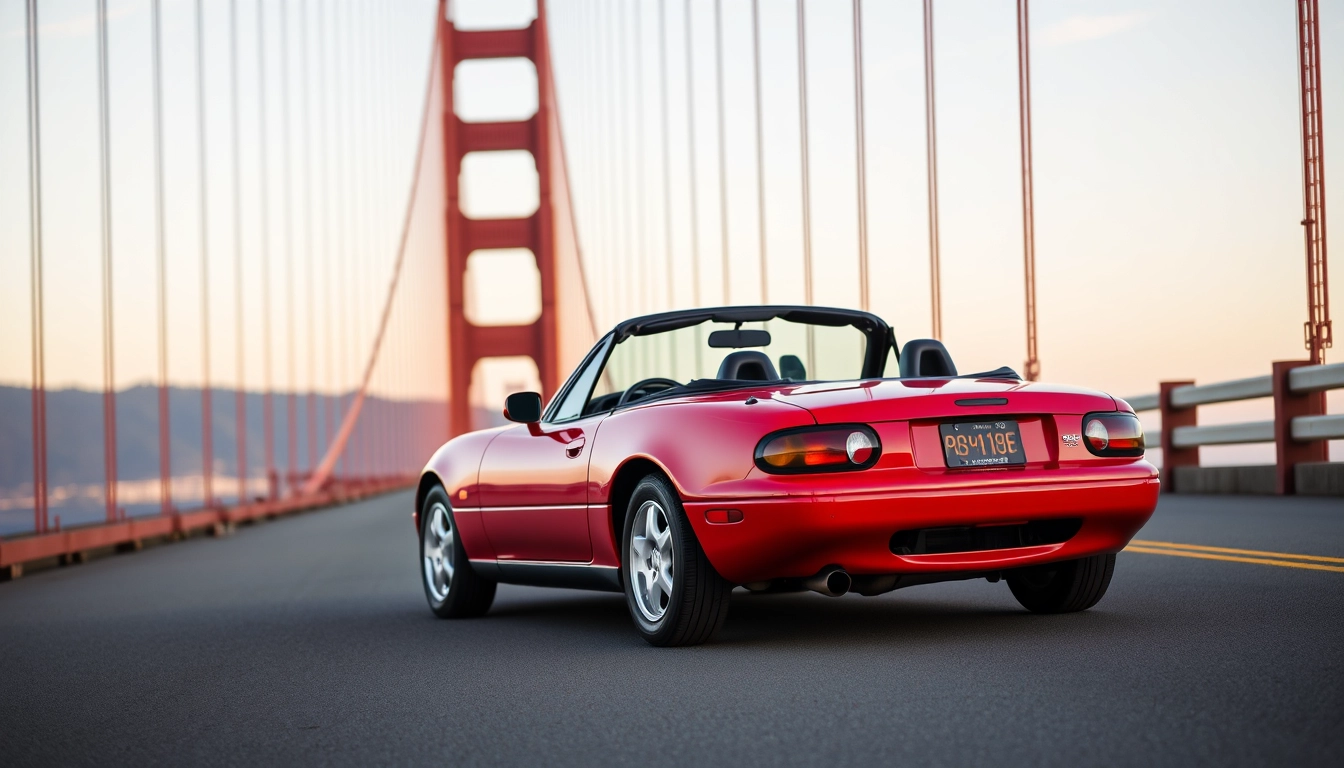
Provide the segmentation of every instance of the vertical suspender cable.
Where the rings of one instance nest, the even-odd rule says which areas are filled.
[[[262,289],[262,317],[264,393],[263,398],[263,427],[265,447],[265,461],[270,498],[275,498],[279,489],[275,463],[272,335],[271,328],[271,278],[269,212],[269,177],[267,144],[268,136],[266,110],[266,76],[265,53],[266,44],[264,19],[265,7],[263,0],[257,0],[259,171],[259,195]]]
[[[602,47],[608,60],[603,72],[603,118],[606,137],[604,148],[607,177],[607,191],[606,195],[608,215],[606,245],[604,258],[609,276],[610,303],[608,309],[614,322],[624,319],[622,313],[623,262],[620,244],[621,200],[617,192],[620,169],[618,159],[617,115],[619,109],[616,99],[618,92],[615,78],[618,70],[615,11],[609,11],[604,26],[606,40]]]
[[[337,56],[342,65],[338,73],[338,89],[341,111],[337,119],[341,129],[342,176],[339,182],[341,189],[345,240],[342,296],[346,319],[343,329],[343,355],[349,365],[343,386],[352,385],[357,374],[358,329],[361,325],[355,295],[358,284],[358,232],[355,226],[353,195],[353,163],[349,157],[353,140],[351,133],[353,109],[349,79],[353,77],[349,56]],[[349,2],[343,4],[339,50],[349,52],[353,21],[350,11],[351,6]],[[358,467],[355,451],[358,437],[352,436],[343,455],[348,478],[357,473]],[[355,392],[352,386],[346,397],[345,411],[353,408]],[[354,429],[356,435],[360,424],[356,422]]]
[[[613,154],[615,144],[613,110],[614,90],[611,79],[615,70],[614,54],[615,46],[611,36],[611,21],[605,9],[602,13],[602,23],[604,43],[600,46],[607,60],[606,66],[600,69],[601,82],[601,120],[604,139],[602,143],[604,201],[607,214],[604,229],[604,239],[603,258],[607,280],[608,303],[607,310],[613,322],[619,320],[619,257],[617,251],[617,201],[615,193],[615,163]]]
[[[619,160],[621,187],[622,192],[620,199],[622,212],[618,219],[621,226],[621,251],[618,260],[623,277],[622,304],[622,317],[638,314],[633,307],[633,297],[635,278],[632,255],[632,222],[629,210],[631,192],[630,117],[628,97],[629,75],[629,33],[625,3],[619,3],[616,18],[616,42],[619,47],[619,64],[615,71],[620,83],[614,93],[618,101],[613,116],[619,138],[617,153]]]
[[[374,205],[376,199],[374,158],[373,151],[375,146],[373,118],[374,87],[372,53],[372,5],[366,2],[363,7],[363,18],[360,51],[362,58],[360,83],[363,87],[361,114],[364,126],[364,139],[361,152],[364,178],[360,187],[363,191],[366,239],[367,243],[365,261],[370,285],[374,285],[380,273],[377,218]],[[366,475],[376,474],[377,449],[384,425],[383,415],[371,407],[366,425],[364,444]],[[367,354],[371,356],[375,372],[379,371],[376,323],[382,310],[371,290],[364,294],[369,313],[371,336]],[[368,393],[370,402],[375,402],[373,391]]]
[[[808,125],[805,0],[797,0],[798,86],[799,90],[800,148],[804,271],[804,303],[810,306],[813,302],[813,281],[810,206],[810,171]]]
[[[684,40],[686,73],[687,135],[689,158],[688,167],[689,179],[691,263],[692,289],[692,306],[701,307],[698,221],[696,144],[695,135],[694,85],[691,0],[684,0]],[[694,368],[692,378],[704,375],[702,368],[702,352],[698,327],[694,348]]]
[[[853,0],[853,29],[856,149],[856,172],[857,194],[860,307],[865,311],[869,310],[871,299],[869,283],[868,225],[867,220],[865,123],[861,0]]]
[[[45,401],[45,342],[44,337],[41,163],[41,136],[38,40],[38,22],[36,0],[28,0],[26,5],[27,81],[30,236],[30,288],[32,376],[32,420],[34,488],[34,533],[43,533],[47,530],[48,492],[46,465],[47,459]]]
[[[243,252],[242,248],[240,148],[237,49],[237,27],[236,0],[230,0],[229,9],[230,83],[230,120],[232,176],[232,203],[235,293],[234,297],[236,374],[235,411],[236,470],[238,481],[237,495],[239,504],[245,503],[249,497],[247,490],[247,464],[245,368],[245,351],[243,309]]]
[[[198,155],[200,278],[202,381],[202,452],[203,506],[210,507],[214,506],[213,483],[213,414],[210,367],[210,335],[208,213],[207,139],[205,113],[205,91],[203,19],[202,0],[197,0],[195,12],[197,87]]]
[[[669,127],[670,115],[667,78],[667,25],[665,0],[659,0],[658,7],[660,105],[660,138],[662,157],[664,252],[666,276],[665,293],[666,309],[671,310],[675,305],[675,274],[672,232],[671,169],[670,154],[670,132]],[[669,370],[677,371],[676,345],[669,340],[668,349]]]
[[[644,119],[645,115],[643,62],[644,58],[642,9],[643,3],[635,3],[635,15],[636,43],[634,47],[635,59],[634,74],[636,82],[635,93],[636,98],[635,119],[635,197],[637,213],[635,220],[638,234],[639,292],[641,298],[640,315],[652,311],[651,288],[652,277],[646,226],[646,183]]]
[[[805,0],[797,0],[798,87],[799,92],[800,142],[804,276],[804,303],[811,306],[814,302],[810,208],[810,172],[808,123]],[[807,369],[815,373],[815,338],[814,329],[810,324],[807,328]]]
[[[117,520],[117,453],[114,360],[114,337],[111,196],[108,53],[106,0],[97,0],[97,30],[99,129],[101,247],[103,380],[103,397],[105,480],[105,512],[107,522]]]
[[[155,234],[158,325],[158,369],[159,450],[161,489],[161,513],[167,515],[172,511],[169,390],[168,385],[167,297],[166,224],[164,197],[162,62],[162,46],[160,0],[151,0],[154,133],[155,207],[156,230]]]
[[[342,106],[340,83],[342,61],[341,52],[341,3],[331,3],[331,39],[330,66],[323,68],[324,73],[331,72],[329,124],[332,128],[330,149],[332,158],[330,166],[332,176],[326,179],[324,185],[331,195],[332,221],[327,234],[335,236],[335,245],[332,251],[334,263],[328,269],[334,283],[331,301],[334,311],[333,335],[333,366],[336,371],[334,380],[333,403],[334,419],[331,427],[337,431],[344,418],[346,406],[345,389],[348,367],[348,307],[345,299],[346,271],[346,257],[348,216],[344,206],[344,160]],[[335,475],[343,478],[348,475],[348,450],[342,450]]]
[[[923,7],[924,37],[924,63],[926,110],[926,139],[929,243],[930,253],[932,338],[941,339],[941,301],[937,177],[936,122],[935,97],[933,17],[932,0],[924,0]]]
[[[301,79],[303,94],[302,128],[303,132],[304,182],[306,288],[307,376],[307,389],[305,397],[305,417],[308,471],[315,470],[317,463],[316,385],[315,297],[316,276],[314,266],[313,228],[311,100],[309,66],[308,29],[308,0],[301,0],[300,9],[302,20],[300,26]]]
[[[768,305],[768,274],[764,172],[763,131],[763,103],[761,73],[759,0],[752,0],[753,36],[753,66],[755,109],[757,192],[758,196],[758,229],[760,288],[761,302]]]
[[[319,6],[317,21],[318,79],[318,89],[320,96],[320,105],[322,176],[321,195],[322,199],[321,228],[323,235],[322,271],[324,299],[324,373],[325,383],[323,399],[324,422],[323,443],[329,443],[333,436],[333,402],[337,389],[334,385],[333,348],[332,263],[330,201],[331,182],[330,177],[331,160],[329,156],[329,127],[332,122],[328,113],[326,37],[325,11],[328,6],[324,4]]]
[[[363,139],[359,117],[364,110],[359,84],[366,72],[360,57],[357,37],[363,29],[362,20],[358,17],[359,3],[353,0],[348,8],[350,23],[347,29],[349,44],[346,49],[350,59],[350,76],[346,84],[349,90],[350,126],[352,130],[351,163],[352,225],[355,231],[355,280],[353,284],[352,303],[356,310],[356,330],[353,336],[353,357],[357,371],[362,359],[364,334],[367,329],[368,292],[361,289],[368,284],[368,229],[365,217],[367,210],[361,200],[366,183],[363,173]],[[354,449],[360,479],[368,476],[367,447],[369,424],[369,412],[361,410],[354,437]]]
[[[285,234],[285,255],[286,367],[287,372],[286,425],[287,473],[282,487],[293,487],[297,472],[297,401],[295,312],[294,269],[292,170],[289,61],[290,55],[289,24],[289,2],[281,2],[279,11],[280,21],[280,36],[279,55],[281,87],[281,124],[283,161],[282,165],[284,230]]]
[[[1018,54],[1019,74],[1021,165],[1026,318],[1027,352],[1024,375],[1028,381],[1036,381],[1039,377],[1039,362],[1037,348],[1036,278],[1034,243],[1034,209],[1030,85],[1030,62],[1028,0],[1017,0]]]
[[[727,187],[725,129],[723,67],[722,20],[721,0],[715,0],[715,17],[714,21],[717,116],[717,128],[720,222],[722,270],[722,300],[724,305],[731,304],[729,229]]]
[[[663,199],[664,250],[666,273],[666,309],[672,309],[675,304],[675,278],[671,220],[672,216],[670,162],[669,106],[667,80],[667,32],[665,0],[660,0],[658,4],[660,100],[662,165]]]
[[[1324,350],[1332,346],[1332,326],[1329,313],[1328,271],[1326,225],[1325,181],[1321,100],[1318,0],[1297,0],[1298,45],[1303,168],[1304,214],[1302,221],[1306,254],[1308,305],[1308,318],[1304,325],[1305,344],[1313,364],[1324,363]]]
[[[356,69],[362,74],[353,84],[360,90],[356,96],[356,115],[362,119],[363,139],[359,144],[359,164],[360,180],[356,187],[362,198],[360,218],[363,230],[363,258],[364,279],[361,284],[372,285],[375,268],[374,227],[370,219],[372,207],[370,199],[372,190],[369,161],[369,107],[370,87],[367,43],[369,39],[367,13],[368,4],[357,6],[365,11],[359,25],[361,44],[350,49],[361,58]],[[364,355],[372,356],[374,366],[377,359],[374,328],[379,311],[373,291],[360,291],[359,296],[365,312],[365,323],[362,327],[368,335],[369,347],[360,347],[362,360]],[[361,446],[364,475],[367,480],[373,465],[373,447],[376,413],[370,408],[362,432]],[[365,382],[365,394],[369,395],[368,382]]]
[[[696,151],[694,89],[691,0],[684,0],[684,40],[686,75],[685,88],[686,92],[687,136],[689,158],[688,167],[689,180],[688,184],[690,204],[690,229],[692,296],[692,306],[697,307],[701,306],[700,289]],[[700,375],[699,366],[699,345],[696,344],[697,355],[696,376]]]

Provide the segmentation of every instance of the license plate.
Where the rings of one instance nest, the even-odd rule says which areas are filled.
[[[1001,466],[1021,465],[1027,463],[1017,422],[1008,420],[942,423],[940,429],[946,464],[950,468]]]

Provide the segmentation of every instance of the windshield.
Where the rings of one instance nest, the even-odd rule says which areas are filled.
[[[695,390],[730,388],[770,381],[787,382],[846,380],[862,378],[868,340],[865,334],[853,326],[827,326],[797,323],[777,318],[768,321],[743,323],[711,322],[650,335],[628,337],[614,347],[594,387],[583,413],[594,413],[689,385]],[[658,380],[641,386],[648,379]]]

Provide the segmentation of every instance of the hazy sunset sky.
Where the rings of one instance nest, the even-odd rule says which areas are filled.
[[[1301,358],[1305,299],[1295,15],[1291,1],[1034,0],[1031,15],[1040,355],[1045,380],[1096,386],[1121,396],[1153,392],[1159,379],[1221,380],[1266,374],[1271,360]],[[581,237],[600,322],[666,307],[658,9],[665,6],[674,304],[692,304],[684,4],[680,1],[628,3],[557,0],[550,7],[558,92]],[[939,0],[935,6],[944,339],[963,371],[1023,365],[1024,336],[1015,5],[1011,0]],[[53,275],[48,284],[49,384],[94,387],[100,383],[97,281],[96,115],[91,0],[43,0],[46,248]],[[870,0],[863,5],[869,235],[873,310],[893,323],[901,340],[930,333],[920,1]],[[760,299],[750,2],[723,0],[729,287],[723,286],[712,1],[691,0],[700,304],[753,303]],[[821,304],[858,305],[851,22],[849,0],[806,0],[815,300]],[[760,0],[770,300],[802,301],[795,6],[791,0]],[[28,384],[28,259],[22,1],[0,0],[0,262],[0,382]],[[434,2],[392,2],[390,74],[371,98],[387,109],[373,246],[391,249],[404,204],[428,62]],[[143,254],[152,246],[152,204],[142,139],[148,1],[111,0],[114,138],[124,135],[117,209],[120,254]],[[183,68],[166,81],[169,177],[177,192],[170,236],[177,259],[196,259],[192,3],[164,0],[165,18],[174,30],[165,56]],[[465,64],[458,72],[458,113],[467,120],[522,118],[535,109],[534,75],[525,61]],[[536,205],[536,183],[528,157],[473,158],[464,169],[464,208],[473,216],[525,214]],[[1328,3],[1321,10],[1327,171],[1344,142],[1344,12]],[[157,368],[144,317],[131,318],[119,332],[119,380],[149,381]],[[529,0],[463,0],[453,10],[462,27],[519,26],[534,14]],[[210,42],[208,132],[228,136],[223,46]],[[485,280],[475,303],[482,314],[503,321],[535,311]],[[1205,408],[1204,422],[1268,417],[1260,403]],[[210,187],[212,221],[229,217],[228,177]],[[607,278],[618,260],[647,277],[649,292]],[[151,313],[153,296],[128,283],[122,303]],[[643,175],[645,216],[626,234],[610,216],[634,216]],[[195,324],[192,301],[170,302],[171,324]],[[212,40],[227,17],[227,3],[206,1]],[[212,249],[232,253],[227,227],[211,225]],[[622,19],[636,39],[623,53],[611,26]],[[613,122],[610,110],[622,102],[632,110],[642,94],[644,111]],[[198,384],[199,368],[185,363],[171,374],[182,383]],[[190,332],[175,337],[180,359],[195,356]],[[125,269],[145,275],[149,257],[134,255]],[[250,31],[240,41],[242,60],[256,51]],[[200,275],[186,270],[179,291],[192,291]],[[1232,449],[1265,461],[1268,447]],[[1333,231],[1344,232],[1338,204],[1329,215]],[[1334,305],[1344,307],[1337,267]]]

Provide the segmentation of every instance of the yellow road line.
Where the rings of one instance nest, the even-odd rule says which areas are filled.
[[[1187,544],[1135,539],[1130,543],[1146,547],[1155,547],[1190,550],[1228,554],[1269,557],[1279,559],[1306,560],[1320,562],[1344,564],[1344,558],[1252,550],[1229,548],[1203,545]]]
[[[1297,562],[1264,558],[1256,558],[1171,549],[1163,549],[1138,546],[1131,544],[1124,551],[1153,554],[1169,555],[1201,559],[1215,560],[1256,564],[1344,573],[1344,566],[1335,566],[1304,562]]]

